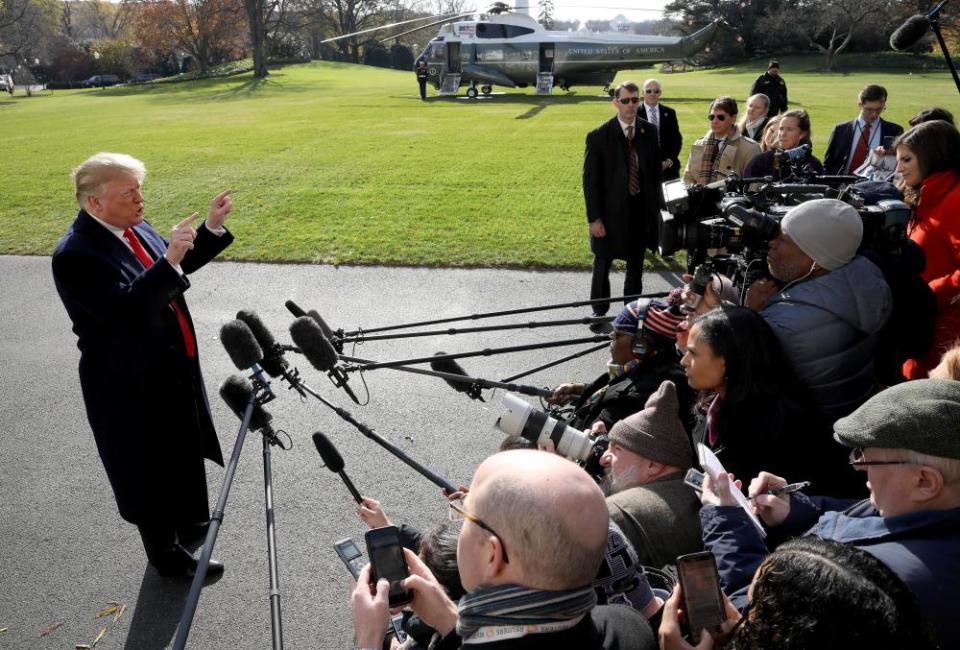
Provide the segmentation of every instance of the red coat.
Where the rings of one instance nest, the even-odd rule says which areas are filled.
[[[920,200],[915,212],[915,220],[910,231],[910,238],[920,246],[926,255],[926,268],[923,276],[936,296],[938,315],[935,323],[934,344],[926,358],[919,360],[908,360],[904,365],[904,374],[909,379],[925,378],[928,372],[939,363],[940,356],[960,337],[960,174],[951,169],[933,174],[924,180],[921,187]]]

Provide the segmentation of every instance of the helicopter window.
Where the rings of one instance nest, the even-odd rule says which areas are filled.
[[[525,27],[513,25],[492,23],[479,23],[476,27],[476,36],[479,38],[511,38],[533,33],[534,29]]]
[[[433,42],[429,47],[426,52],[426,57],[433,60],[440,61],[444,60],[444,51],[442,43]]]

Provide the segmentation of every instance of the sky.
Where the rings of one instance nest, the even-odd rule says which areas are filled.
[[[656,20],[661,18],[663,8],[670,0],[554,0],[555,19],[564,20],[579,20],[583,23],[587,20],[609,19],[621,14],[632,21]],[[538,0],[530,0],[531,15],[537,16],[539,5]]]

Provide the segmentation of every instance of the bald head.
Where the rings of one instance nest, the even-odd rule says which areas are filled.
[[[588,585],[596,575],[606,546],[608,518],[604,497],[595,482],[577,465],[556,455],[534,450],[514,450],[493,455],[481,464],[475,473],[468,499],[469,509],[502,535],[516,579],[528,587],[549,590],[569,589]]]

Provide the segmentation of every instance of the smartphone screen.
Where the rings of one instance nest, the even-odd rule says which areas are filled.
[[[694,645],[700,642],[702,629],[712,630],[719,629],[724,619],[724,608],[715,558],[711,552],[702,552],[678,557],[677,561],[681,586],[683,592],[685,619]]]
[[[408,569],[400,542],[398,529],[394,525],[370,530],[365,536],[372,569],[372,578],[374,582],[382,578],[386,579],[390,582],[389,603],[390,607],[394,607],[410,602],[412,594],[401,587],[400,582],[409,576]]]
[[[359,574],[365,564],[362,552],[354,540],[348,538],[336,542],[334,546],[335,550],[355,579],[359,579]]]
[[[882,145],[887,155],[894,153],[893,148],[893,144],[897,138],[894,136],[885,136],[882,141]]]

